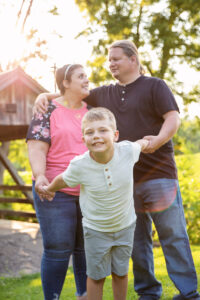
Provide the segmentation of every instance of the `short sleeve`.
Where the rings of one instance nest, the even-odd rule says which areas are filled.
[[[174,110],[179,112],[179,109],[174,96],[172,92],[165,82],[165,81],[161,79],[157,79],[155,82],[153,90],[153,101],[154,109],[156,113],[159,117],[161,117],[166,113],[170,111],[174,111]]]
[[[26,140],[37,140],[45,142],[49,144],[51,144],[50,125],[50,117],[52,113],[56,107],[52,102],[50,102],[48,108],[47,112],[44,114],[37,114],[33,117],[29,127],[28,130]]]
[[[76,157],[73,159],[72,159],[67,169],[62,173],[62,177],[65,183],[70,187],[74,187],[80,184],[80,167],[76,159]]]
[[[106,97],[104,96],[104,92],[107,88],[106,86],[102,86],[100,87],[95,88],[91,90],[90,89],[90,94],[84,100],[87,104],[93,107],[97,107],[101,106],[104,107],[105,105],[105,101],[107,101]]]

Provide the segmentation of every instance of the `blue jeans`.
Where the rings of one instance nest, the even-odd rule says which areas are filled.
[[[76,284],[77,294],[79,296],[83,295],[86,291],[86,266],[83,235],[82,222],[82,217],[79,205],[79,197],[60,192],[57,192],[52,202],[45,200],[41,201],[35,191],[34,182],[33,183],[33,189],[34,203],[37,217],[39,222],[42,235],[44,249],[41,264],[41,273],[42,283],[45,300],[58,300],[61,292],[67,271],[70,257],[72,255],[75,280]]]
[[[147,295],[151,297],[151,299],[159,299],[162,293],[162,287],[160,282],[155,278],[154,271],[154,266],[152,246],[152,221],[154,222],[166,261],[166,264],[169,276],[183,297],[187,299],[188,298],[197,296],[197,278],[186,229],[186,225],[178,181],[173,179],[156,179],[147,181],[135,186],[134,195],[136,208],[139,202],[143,204],[145,211],[137,212],[137,217],[132,258],[133,262],[134,281],[135,291],[140,295]],[[164,210],[153,212],[147,212],[148,208],[153,207],[155,208],[155,202],[160,200],[162,198],[172,196],[175,189],[173,202],[169,199],[170,206]]]

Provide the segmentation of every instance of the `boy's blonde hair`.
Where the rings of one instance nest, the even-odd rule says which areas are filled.
[[[93,108],[88,111],[84,116],[82,120],[82,124],[81,128],[83,133],[84,133],[85,126],[87,122],[92,122],[102,120],[108,120],[110,123],[110,125],[115,132],[117,128],[116,124],[116,120],[114,115],[109,109],[102,107],[96,107],[98,108]]]

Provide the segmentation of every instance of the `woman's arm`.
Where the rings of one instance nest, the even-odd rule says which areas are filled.
[[[48,185],[49,184],[48,180],[45,175],[46,167],[46,157],[49,149],[49,145],[48,143],[37,140],[28,140],[27,144],[28,146],[28,150],[29,160],[34,178],[35,178],[35,189],[38,194],[39,194],[41,201],[44,197],[45,199],[45,194],[43,188],[44,185]]]

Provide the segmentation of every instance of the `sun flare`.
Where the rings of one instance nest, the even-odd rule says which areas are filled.
[[[4,42],[1,45],[0,50],[1,56],[0,54],[1,59],[1,63],[3,63],[4,64],[9,62],[10,61],[18,60],[20,58],[25,54],[27,48],[27,43],[25,37],[21,34],[17,28],[11,27],[9,28],[1,34],[1,37]]]

